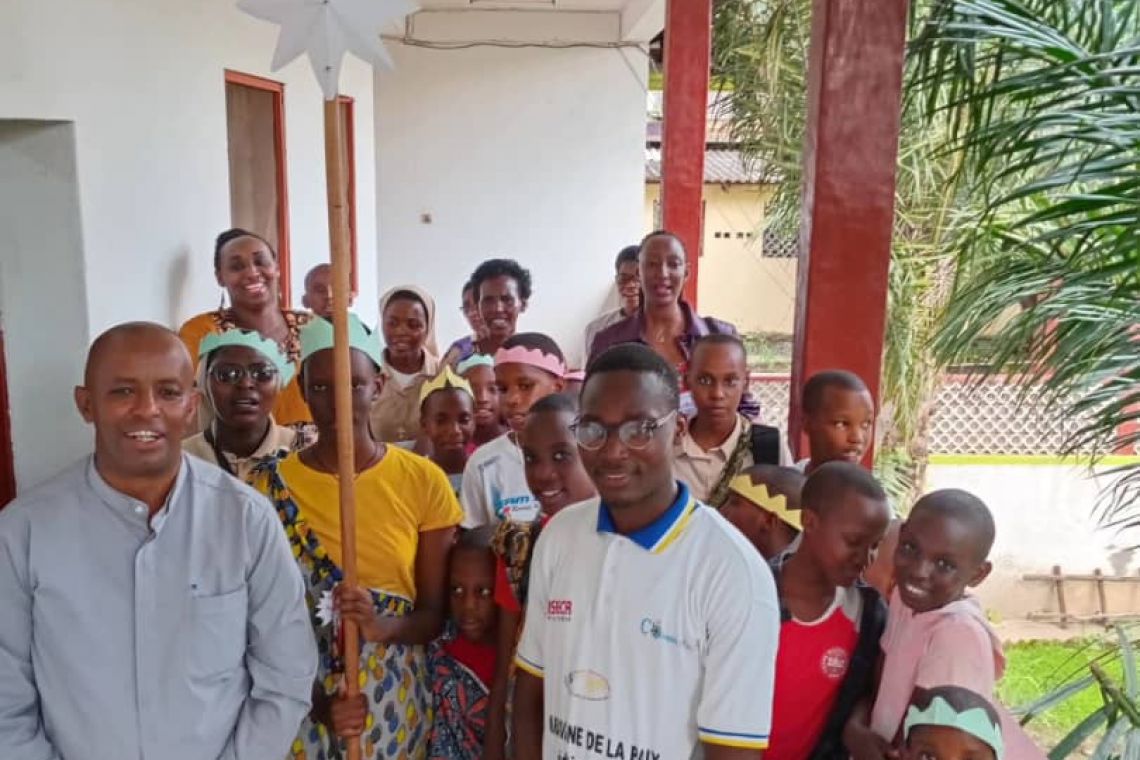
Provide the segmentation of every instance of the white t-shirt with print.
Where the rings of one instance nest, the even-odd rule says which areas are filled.
[[[765,749],[770,731],[775,662],[780,624],[776,591],[771,572],[752,546],[715,510],[692,499],[682,485],[678,499],[665,515],[644,529],[628,536],[616,533],[609,513],[596,498],[564,509],[550,521],[537,542],[532,566],[525,628],[515,661],[524,671],[544,679],[543,759],[615,757],[642,760],[685,760],[700,755],[701,742],[753,749]]]
[[[526,481],[522,452],[507,433],[481,446],[470,457],[463,472],[460,499],[466,515],[461,527],[468,529],[497,524],[505,520],[516,522],[530,522],[537,518],[541,505],[531,493]]]

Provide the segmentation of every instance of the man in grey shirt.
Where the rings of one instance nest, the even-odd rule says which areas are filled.
[[[132,323],[110,329],[91,345],[83,384],[74,391],[78,410],[95,429],[95,454],[19,498],[0,512],[0,757],[15,760],[282,760],[310,703],[317,653],[303,597],[303,582],[273,508],[265,498],[216,467],[183,455],[179,444],[195,418],[198,403],[189,355],[176,334],[156,324]]]

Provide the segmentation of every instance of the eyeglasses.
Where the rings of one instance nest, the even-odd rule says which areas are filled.
[[[580,447],[590,451],[596,451],[603,448],[611,433],[615,431],[623,445],[634,450],[643,450],[649,446],[658,430],[678,414],[676,410],[656,419],[630,420],[615,426],[608,426],[596,421],[576,421],[570,426]]]
[[[274,366],[258,364],[245,367],[238,365],[217,365],[211,369],[210,374],[217,382],[233,385],[238,385],[247,375],[256,383],[260,384],[270,382],[276,379],[278,372]]]

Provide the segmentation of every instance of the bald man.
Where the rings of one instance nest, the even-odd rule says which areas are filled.
[[[76,760],[96,758],[143,760],[282,760],[309,708],[317,654],[303,598],[303,583],[274,510],[264,498],[217,467],[181,454],[180,441],[191,429],[198,403],[189,355],[176,334],[157,324],[131,323],[108,329],[90,347],[83,384],[74,390],[79,413],[95,428],[95,454],[13,501],[0,517],[0,757],[24,760]]]

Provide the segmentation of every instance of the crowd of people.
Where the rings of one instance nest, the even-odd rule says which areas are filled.
[[[491,259],[478,265],[459,295],[471,332],[439,350],[433,296],[412,284],[391,287],[382,298],[375,332],[349,313],[357,584],[344,583],[329,270],[322,264],[305,277],[304,312],[279,306],[277,257],[267,241],[242,229],[218,236],[213,259],[223,303],[174,330],[145,321],[114,326],[93,341],[74,403],[95,432],[94,454],[0,510],[0,756],[6,759],[333,760],[359,742],[364,758],[707,760],[823,758],[957,760],[1044,757],[994,696],[1004,665],[1000,643],[970,590],[986,580],[996,527],[986,505],[964,490],[935,490],[912,505],[894,505],[864,464],[877,412],[865,382],[841,368],[809,378],[801,398],[809,455],[796,462],[780,430],[762,423],[750,386],[746,349],[732,324],[698,314],[683,300],[687,255],[678,237],[659,231],[618,253],[613,278],[622,303],[584,328],[587,367],[576,372],[551,336],[517,329],[533,293],[531,274],[515,260]],[[344,622],[360,631],[359,672],[345,673]]]

